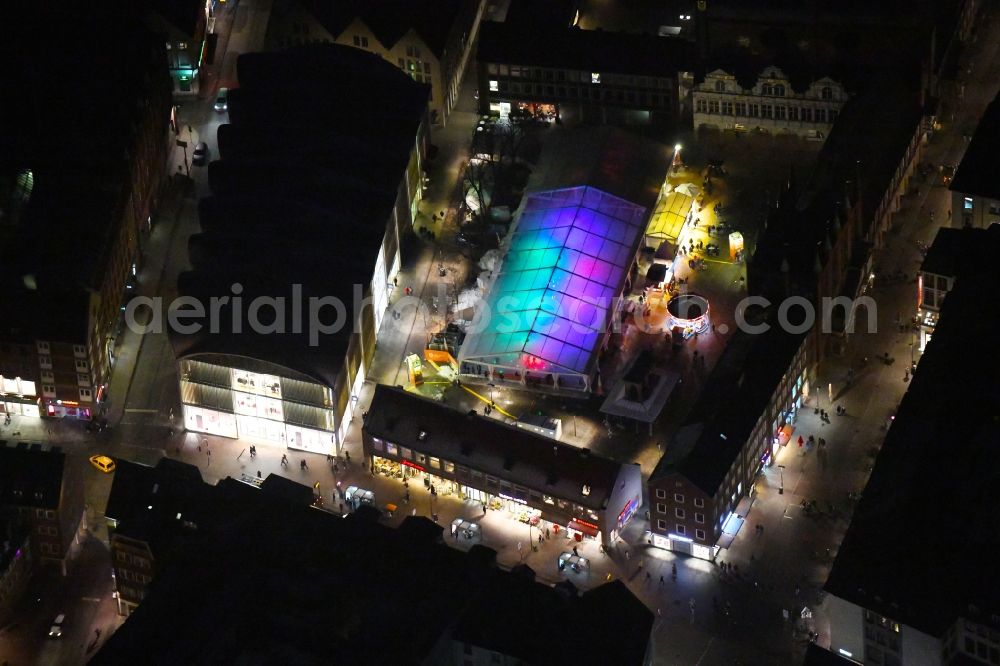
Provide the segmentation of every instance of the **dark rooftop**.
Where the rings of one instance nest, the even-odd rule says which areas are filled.
[[[829,257],[829,248],[836,242],[849,207],[860,201],[863,218],[855,231],[858,237],[851,241],[859,251],[853,260],[863,262],[865,251],[856,241],[863,241],[874,223],[876,213],[910,141],[920,125],[923,115],[915,89],[901,81],[885,81],[883,85],[875,85],[847,102],[820,152],[813,172],[804,184],[793,182],[780,198],[782,204],[770,213],[766,227],[758,240],[752,261],[748,265],[748,287],[751,293],[770,293],[784,289],[785,272],[790,282],[790,292],[811,297],[815,295],[816,280]],[[838,294],[840,285],[833,285]]]
[[[658,77],[675,77],[677,72],[690,70],[690,43],[676,39],[645,34],[624,33],[574,28],[538,27],[532,38],[525,38],[523,26],[513,23],[487,22],[481,26],[477,58],[478,62],[536,66],[605,73],[642,75]]]
[[[578,663],[642,664],[653,615],[617,580],[577,598],[525,580],[528,573],[507,573],[496,567],[495,552],[478,545],[466,553],[441,544],[441,531],[420,537],[404,526],[397,531],[358,513],[345,518],[306,507],[263,502],[248,511],[234,507],[217,527],[205,530],[153,579],[144,601],[95,656],[91,664],[143,663],[148,664],[268,663],[323,664],[411,664],[440,662],[442,651],[450,652],[452,630],[469,642],[535,663],[560,663],[573,656]],[[483,608],[509,610],[509,622],[484,621]],[[552,640],[569,628],[589,641]],[[598,663],[587,658],[593,649],[615,657]],[[524,654],[525,636],[536,636],[535,653]],[[523,600],[548,600],[544,605],[521,605]],[[395,623],[406,630],[386,630]]]
[[[1000,612],[1000,577],[993,552],[1000,520],[995,509],[996,488],[1000,485],[1000,391],[1000,357],[992,351],[1000,323],[1000,301],[992,295],[1000,281],[1000,269],[995,261],[970,261],[961,263],[955,285],[944,301],[939,322],[903,398],[837,556],[825,588],[827,592],[937,637],[973,606],[986,617]],[[1000,226],[995,225],[981,236],[984,257],[1000,254]]]
[[[132,7],[81,5],[74,7],[44,3],[17,3],[5,9],[4,25],[17,28],[6,32],[0,51],[7,66],[6,87],[17,92],[17,102],[0,106],[0,289],[5,297],[5,322],[0,327],[0,336],[12,327],[57,340],[77,342],[86,341],[89,298],[85,291],[100,289],[128,196],[128,153],[150,104],[159,104],[164,132],[169,115],[169,81],[162,41],[140,25]],[[15,197],[3,182],[10,178],[21,180]],[[31,275],[35,286],[27,288],[23,277]],[[8,326],[7,315],[23,319]],[[41,298],[46,307],[37,308],[31,302]],[[29,316],[19,312],[19,303],[32,312]],[[62,308],[49,304],[50,298],[66,305]]]
[[[622,464],[579,448],[561,443],[481,415],[458,411],[440,402],[421,397],[397,387],[377,384],[364,426],[365,432],[459,464],[464,464],[501,479],[510,480],[593,509],[603,509],[611,495]],[[585,496],[581,491],[584,485],[590,486],[590,494]]]
[[[741,331],[732,336],[684,424],[651,475],[650,481],[672,474],[680,474],[710,496],[714,495],[747,441],[803,341],[806,335],[785,333],[774,321],[767,321],[770,327],[767,332],[757,335]]]
[[[989,244],[990,232],[985,229],[959,229],[942,227],[938,231],[920,266],[921,271],[949,277],[958,275],[963,264],[978,261],[996,261],[996,256],[989,254],[991,249]]]
[[[958,167],[950,186],[952,191],[1000,200],[1000,179],[997,175],[1000,171],[1000,94],[987,107]]]
[[[65,455],[58,447],[50,448],[35,444],[16,443],[0,440],[0,506],[26,506],[47,509],[57,509],[60,505],[65,461]]]
[[[427,107],[428,89],[374,54],[346,46],[318,44],[275,53],[241,53],[236,64],[241,86],[230,93],[229,123],[218,130],[221,160],[212,162],[207,170],[212,194],[198,206],[203,232],[189,238],[189,257],[193,270],[178,276],[178,292],[207,302],[211,297],[232,295],[232,284],[243,286],[243,322],[255,296],[280,297],[294,303],[296,287],[302,297],[336,297],[347,306],[348,317],[359,303],[354,286],[370,284],[376,260]],[[354,327],[349,325],[334,333],[320,334],[315,345],[304,322],[295,322],[295,308],[288,308],[277,332],[233,331],[232,301],[221,309],[221,330],[215,335],[170,333],[176,356],[235,357],[267,361],[332,387],[336,384]],[[334,321],[334,310],[327,306],[322,321]],[[351,94],[352,104],[339,102],[344,94]],[[310,136],[309,144],[289,136]]]

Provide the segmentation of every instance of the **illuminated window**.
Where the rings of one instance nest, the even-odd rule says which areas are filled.
[[[188,48],[188,44],[185,42],[179,42],[178,44],[178,48],[182,50],[184,50]]]
[[[973,208],[973,198],[969,197],[964,197],[964,209],[967,210],[972,210]]]
[[[491,92],[497,92],[499,89],[499,85],[497,80],[490,80],[489,83],[489,88]]]
[[[597,84],[601,83],[601,77],[600,73],[591,73],[591,81],[593,84]]]
[[[583,485],[581,491],[582,495],[585,496],[589,496],[591,490],[589,485]]]

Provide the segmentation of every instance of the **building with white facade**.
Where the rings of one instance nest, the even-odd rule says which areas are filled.
[[[707,74],[704,81],[692,87],[693,128],[712,127],[724,130],[781,132],[790,133],[809,138],[823,139],[832,127],[849,96],[841,84],[827,77],[820,78],[812,82],[803,90],[796,90],[788,76],[779,67],[769,66],[762,70],[757,80],[747,88],[732,74],[722,69],[716,69]]]

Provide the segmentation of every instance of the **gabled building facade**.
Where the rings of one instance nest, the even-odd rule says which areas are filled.
[[[694,128],[713,127],[724,130],[749,131],[761,131],[793,134],[807,138],[822,140],[830,131],[848,97],[842,85],[826,76],[812,82],[803,90],[796,90],[788,76],[779,68],[771,66],[764,69],[752,87],[745,88],[735,76],[722,69],[717,69],[707,74],[703,82],[695,85],[692,90],[693,122]]]
[[[445,124],[458,99],[458,93],[486,5],[485,0],[421,0],[408,2],[376,0],[333,0],[329,2],[314,2],[310,0],[275,0],[268,26],[267,42],[273,48],[286,48],[291,46],[319,42],[355,47],[375,54],[397,66],[415,80],[430,86],[429,112],[432,124]]]

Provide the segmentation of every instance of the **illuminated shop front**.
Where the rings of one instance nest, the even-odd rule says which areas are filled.
[[[689,555],[701,559],[712,561],[715,557],[720,549],[717,545],[709,546],[696,543],[691,538],[671,533],[665,536],[653,533],[652,536],[652,544],[657,547]]]
[[[40,417],[39,400],[36,393],[35,382],[16,377],[6,377],[0,374],[0,414],[16,416]]]
[[[371,472],[411,484],[420,483],[437,495],[452,495],[484,509],[501,512],[512,520],[580,540],[596,538],[607,546],[617,538],[642,504],[641,474],[638,465],[618,463],[486,417],[468,414],[398,388],[377,385],[363,429],[364,454],[371,460]]]
[[[335,418],[332,390],[291,371],[261,363],[257,365],[272,372],[257,372],[241,368],[228,367],[187,358],[180,363],[184,426],[189,431],[233,438],[247,438],[261,443],[324,454],[335,452]]]

